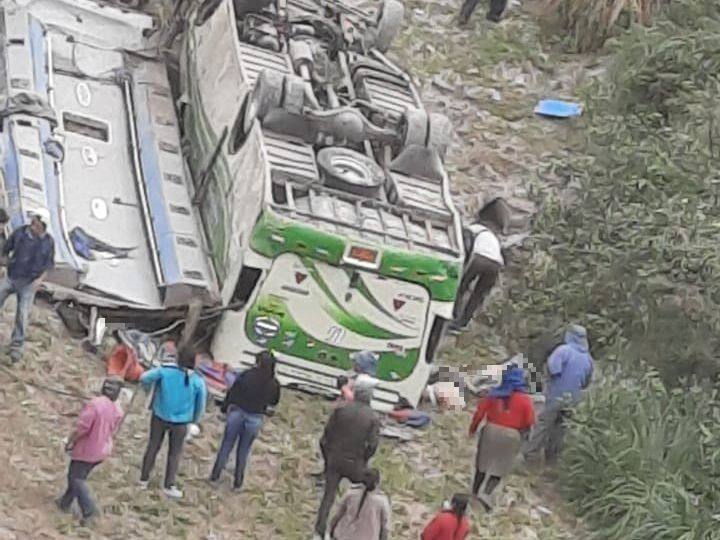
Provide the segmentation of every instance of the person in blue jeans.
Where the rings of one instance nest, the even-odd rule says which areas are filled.
[[[264,415],[273,414],[269,408],[278,405],[280,397],[280,386],[275,376],[275,358],[270,351],[262,351],[256,355],[256,366],[240,374],[228,392],[221,410],[228,414],[223,439],[210,478],[211,483],[217,483],[233,448],[237,442],[234,489],[238,490],[242,488],[247,461],[253,444],[263,424]]]
[[[9,349],[10,360],[14,363],[20,361],[23,355],[27,323],[36,292],[46,273],[54,266],[54,242],[47,230],[50,220],[50,212],[45,208],[38,208],[30,213],[31,219],[30,224],[15,229],[2,248],[2,254],[9,257],[7,277],[0,281],[0,310],[10,295],[15,294],[17,298],[17,304],[14,328]]]
[[[205,412],[207,396],[207,389],[203,377],[194,371],[196,355],[194,351],[185,348],[179,352],[179,362],[168,362],[143,374],[139,380],[145,388],[155,387],[152,405],[152,415],[148,445],[143,459],[140,483],[142,489],[147,489],[149,478],[166,433],[169,438],[169,446],[163,492],[168,498],[181,499],[184,493],[175,486],[175,480],[189,423],[198,423]]]

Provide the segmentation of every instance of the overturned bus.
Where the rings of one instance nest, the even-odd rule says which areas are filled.
[[[16,0],[25,7],[3,10],[4,24],[18,34],[4,44],[6,112],[3,117],[3,186],[15,227],[35,205],[47,205],[53,213],[52,233],[58,244],[57,265],[47,287],[54,296],[88,306],[165,313],[194,299],[224,307],[210,346],[217,359],[239,368],[253,365],[255,352],[270,347],[278,358],[277,376],[284,385],[331,395],[337,394],[336,377],[348,371],[354,351],[371,350],[380,358],[374,406],[387,410],[402,399],[416,405],[425,385],[445,321],[451,317],[464,256],[459,217],[451,201],[443,159],[452,135],[447,118],[426,112],[410,77],[384,56],[402,22],[403,8],[396,0],[362,8],[340,2],[209,0],[191,11],[181,42],[175,108],[165,68],[152,54],[152,19],[139,13],[102,6],[89,0]],[[43,115],[21,104],[36,101]]]
[[[388,0],[372,13],[341,3],[294,0],[265,7],[227,0],[215,3],[214,10],[199,9],[189,22],[181,57],[183,124],[190,168],[197,179],[206,155],[219,155],[202,191],[201,212],[219,279],[224,304],[241,306],[224,312],[211,346],[216,357],[233,364],[252,365],[254,352],[269,346],[279,358],[278,375],[283,384],[334,393],[336,376],[350,368],[352,352],[366,349],[380,356],[375,405],[386,409],[404,398],[415,405],[427,380],[444,321],[451,317],[464,255],[458,214],[452,204],[443,159],[452,135],[447,118],[426,112],[411,79],[380,52],[388,47],[402,20],[402,4]]]

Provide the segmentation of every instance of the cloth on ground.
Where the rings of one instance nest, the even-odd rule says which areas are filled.
[[[118,343],[112,350],[106,362],[106,370],[108,375],[121,377],[125,380],[135,382],[139,380],[145,370],[138,360],[136,351],[132,348],[124,343]]]
[[[97,258],[95,252],[109,254],[101,258],[128,258],[130,253],[136,249],[136,247],[124,248],[113,246],[91,235],[79,227],[75,227],[70,232],[70,238],[74,249],[77,254],[87,260],[94,260]]]
[[[202,374],[208,387],[221,393],[227,392],[234,382],[236,375],[230,371],[228,364],[212,360],[206,356],[200,356],[198,364],[197,371]]]
[[[398,422],[409,427],[418,428],[425,427],[430,424],[432,419],[431,416],[424,412],[414,409],[403,409],[399,410],[390,411],[389,416]]]

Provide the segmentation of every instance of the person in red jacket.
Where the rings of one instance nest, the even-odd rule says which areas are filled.
[[[444,509],[435,516],[430,523],[426,526],[421,535],[421,540],[464,540],[468,537],[470,530],[470,524],[466,514],[469,498],[466,494],[455,494],[450,504],[450,508]]]
[[[535,423],[535,418],[532,400],[525,392],[526,386],[524,370],[511,363],[503,373],[501,384],[491,389],[487,396],[479,401],[469,429],[469,436],[473,437],[482,421],[487,420],[479,436],[472,490],[472,494],[480,500],[488,511],[492,508],[489,497],[505,475],[509,473],[515,459],[520,450],[524,436]]]

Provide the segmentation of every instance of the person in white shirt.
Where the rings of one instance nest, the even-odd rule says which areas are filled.
[[[451,330],[458,330],[467,326],[481,304],[496,282],[500,271],[505,265],[500,241],[497,235],[506,229],[509,218],[509,211],[504,200],[496,197],[483,207],[478,213],[478,221],[468,227],[473,239],[468,261],[460,283],[456,300],[454,314],[454,320],[451,324]],[[469,293],[469,299],[463,303],[463,299]]]

